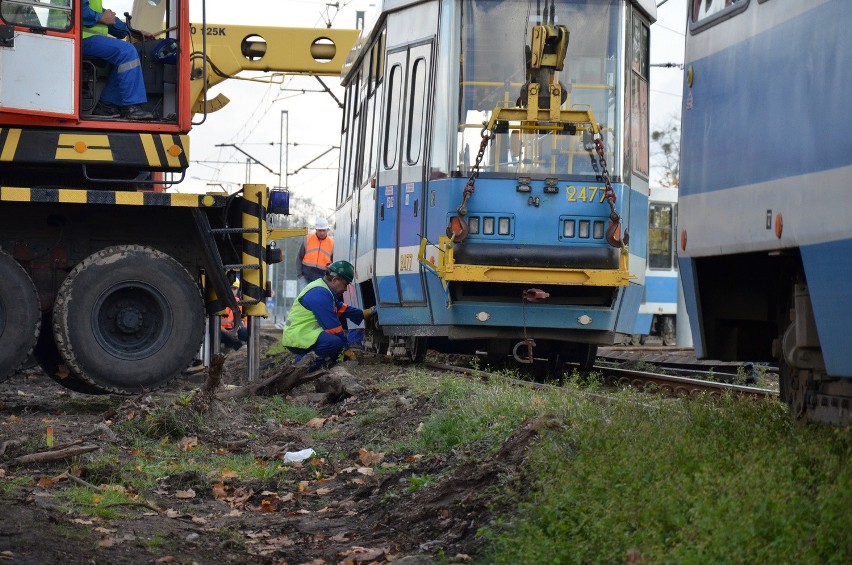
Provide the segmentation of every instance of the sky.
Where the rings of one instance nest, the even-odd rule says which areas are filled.
[[[289,76],[280,84],[266,84],[245,81],[229,80],[214,88],[210,95],[220,92],[231,98],[231,103],[219,111],[208,115],[206,122],[191,131],[191,161],[186,181],[171,190],[179,192],[201,192],[224,189],[232,193],[247,181],[278,186],[281,162],[286,160],[288,175],[280,174],[281,183],[291,190],[291,202],[309,200],[331,213],[334,207],[339,153],[335,147],[339,144],[341,112],[336,101],[328,93],[318,92],[322,86],[312,77]],[[370,10],[371,0],[337,0],[339,8],[322,0],[243,0],[236,11],[232,2],[207,0],[207,24],[235,24],[259,26],[326,28],[329,21],[336,28],[355,28],[356,10]],[[682,63],[687,0],[669,0],[658,8],[658,19],[651,29],[651,64]],[[682,69],[651,67],[650,130],[663,128],[674,117],[679,119],[681,103]],[[343,91],[337,77],[324,77],[323,81],[343,100]],[[120,13],[124,13],[123,4],[132,4],[131,0],[105,0],[104,4]],[[191,19],[201,21],[201,0],[191,0]],[[281,152],[282,124],[289,121],[286,137],[289,141],[286,152]],[[247,166],[245,155],[232,146],[216,147],[224,144],[235,145],[261,163]],[[663,172],[652,167],[651,185],[655,185]]]

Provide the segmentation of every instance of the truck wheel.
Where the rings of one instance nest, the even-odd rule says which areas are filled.
[[[58,350],[72,371],[84,381],[104,391],[125,394],[134,394],[160,387],[176,376],[191,363],[200,347],[204,332],[204,310],[199,288],[184,267],[168,255],[150,248],[135,245],[112,246],[92,255],[76,266],[67,277],[57,293],[53,317],[53,332]]]
[[[106,392],[82,380],[72,372],[58,351],[52,332],[45,331],[40,333],[36,344],[33,353],[41,369],[52,379],[65,388],[82,394],[102,394]],[[51,320],[48,314],[42,321],[42,325],[46,328],[51,328]]]
[[[41,322],[40,302],[37,291],[29,275],[11,255],[0,250],[0,304],[0,382],[4,381],[18,369],[20,368],[33,349],[39,333]]]

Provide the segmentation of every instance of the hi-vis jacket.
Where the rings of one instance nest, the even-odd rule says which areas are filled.
[[[348,341],[342,324],[342,320],[350,320],[357,325],[363,321],[363,313],[360,309],[348,306],[329,288],[324,279],[320,278],[307,285],[298,296],[288,315],[282,338],[283,346],[305,349],[313,347],[322,332],[339,337],[344,342]]]
[[[315,268],[323,271],[332,261],[334,242],[333,238],[329,236],[322,240],[320,240],[315,233],[308,236],[305,243],[305,252],[302,258],[302,264],[306,266]]]

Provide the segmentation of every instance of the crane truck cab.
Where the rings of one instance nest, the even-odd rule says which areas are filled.
[[[167,190],[182,180],[189,165],[189,134],[196,112],[199,123],[228,100],[207,95],[210,87],[245,70],[338,76],[358,30],[270,28],[191,23],[188,0],[135,0],[131,26],[157,36],[155,41],[143,40],[138,43],[148,101],[144,107],[155,119],[138,121],[91,115],[109,72],[99,62],[82,57],[82,0],[0,0],[0,218],[0,382],[13,373],[31,353],[47,373],[66,387],[83,392],[137,393],[162,386],[190,364],[204,342],[206,351],[216,352],[219,313],[242,306],[252,330],[266,313],[266,266],[281,259],[267,244],[266,214],[286,212],[287,195],[270,191],[265,185],[246,185],[236,194],[186,194]],[[257,375],[257,352],[249,338],[249,375]],[[242,299],[237,303],[230,286],[239,274]]]

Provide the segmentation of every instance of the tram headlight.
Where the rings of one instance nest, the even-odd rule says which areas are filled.
[[[510,219],[506,217],[501,217],[498,221],[498,235],[509,235],[510,231]]]
[[[596,239],[603,239],[604,235],[604,223],[600,221],[596,221],[593,225],[593,237]]]
[[[571,238],[575,237],[575,220],[565,220],[563,224],[563,237],[567,238]]]
[[[483,220],[483,235],[494,235],[494,217],[484,217]]]
[[[469,234],[479,234],[480,228],[480,223],[478,217],[469,217],[468,222]]]
[[[590,220],[581,220],[579,223],[579,238],[589,238],[590,232]]]

